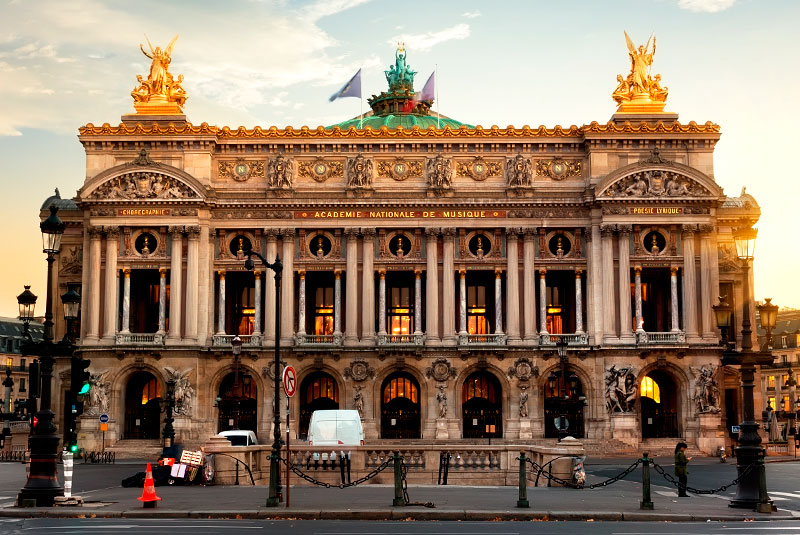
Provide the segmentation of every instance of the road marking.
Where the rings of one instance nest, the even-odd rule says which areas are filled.
[[[770,495],[771,494],[782,496],[786,496],[792,498],[800,498],[800,494],[794,493],[785,492],[773,491],[768,491]]]

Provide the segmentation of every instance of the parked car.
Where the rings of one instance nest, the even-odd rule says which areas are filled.
[[[219,436],[222,436],[229,440],[233,446],[249,446],[258,445],[258,441],[255,433],[250,430],[231,430],[227,431],[219,432]]]
[[[338,445],[355,446],[364,445],[364,433],[359,413],[355,410],[317,410],[312,413],[308,434],[309,445],[315,446],[322,445]]]

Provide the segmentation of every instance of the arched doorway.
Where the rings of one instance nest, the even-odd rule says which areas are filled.
[[[240,370],[227,374],[220,383],[217,405],[219,411],[218,422],[218,432],[235,429],[250,430],[257,432],[257,386],[253,378],[248,372]]]
[[[498,380],[495,376],[487,372],[474,372],[464,382],[462,388],[462,412],[463,418],[462,433],[464,438],[502,438],[502,389]]]
[[[336,381],[330,374],[323,372],[314,372],[304,379],[301,385],[300,392],[300,398],[299,435],[302,440],[307,439],[308,429],[312,413],[317,410],[332,410],[339,409],[339,389]]]
[[[656,370],[649,373],[640,380],[640,396],[642,427],[642,438],[655,438],[680,437],[681,433],[678,422],[678,398],[679,387],[667,371]]]
[[[583,438],[585,433],[584,422],[584,415],[585,397],[580,380],[576,374],[566,368],[566,383],[559,368],[549,375],[545,383],[544,394],[544,408],[545,438],[559,438],[559,430],[555,424],[563,416],[566,420],[566,435],[578,438]]]
[[[420,438],[421,434],[421,408],[419,396],[419,385],[415,378],[406,372],[400,372],[391,375],[384,380],[381,389],[382,394],[381,401],[381,437],[385,439],[397,439]]]
[[[160,403],[162,396],[161,386],[157,378],[149,372],[142,371],[134,373],[129,379],[125,391],[125,422],[124,439],[160,439]]]

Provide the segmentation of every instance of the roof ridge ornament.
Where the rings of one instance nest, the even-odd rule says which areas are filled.
[[[151,158],[150,158],[148,154],[146,149],[142,148],[139,153],[137,157],[128,163],[127,165],[132,166],[149,166],[158,167],[162,165]]]
[[[653,147],[650,152],[650,156],[646,158],[639,161],[640,164],[668,164],[675,163],[671,160],[669,160],[661,156],[661,153],[658,147]]]
[[[661,86],[661,75],[657,73],[654,77],[650,74],[656,47],[656,37],[652,34],[646,44],[635,47],[630,37],[624,32],[631,63],[631,70],[627,77],[617,75],[618,85],[611,96],[619,105],[616,113],[664,113],[664,108],[669,88]]]

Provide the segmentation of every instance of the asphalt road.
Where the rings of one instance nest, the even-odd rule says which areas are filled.
[[[723,534],[732,535],[770,535],[800,533],[800,521],[787,521],[777,525],[768,522],[734,523],[661,523],[617,522],[384,522],[358,521],[290,521],[167,519],[104,519],[100,520],[80,519],[0,519],[0,530],[4,535],[45,533],[50,534],[130,534],[147,533],[152,535],[166,533],[174,535],[185,534],[203,534],[236,532],[245,534],[267,529],[271,533],[302,535],[472,535],[567,534],[661,535]]]

